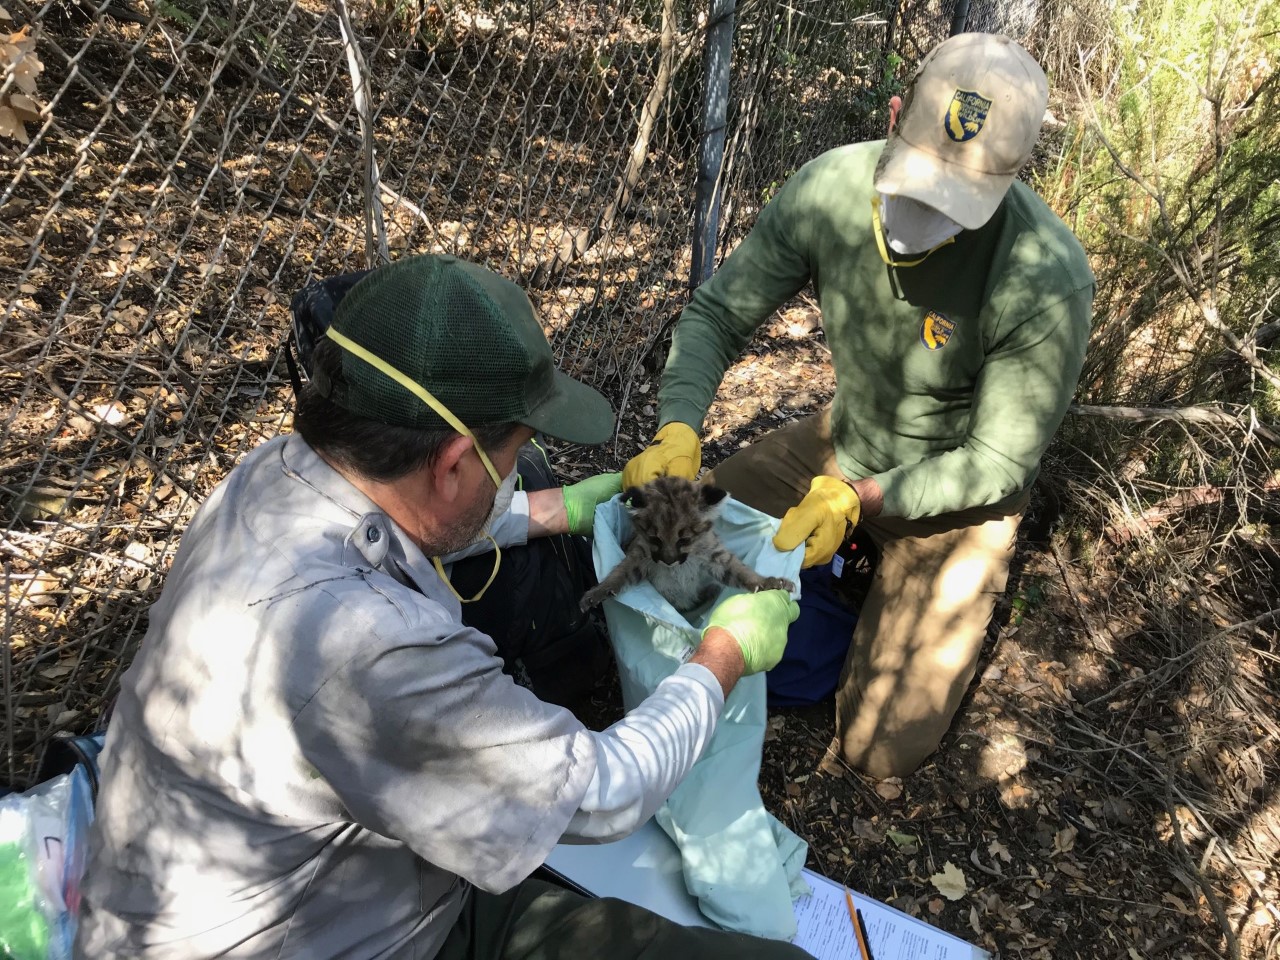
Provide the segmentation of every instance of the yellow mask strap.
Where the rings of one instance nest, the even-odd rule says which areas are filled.
[[[474,596],[470,598],[464,598],[456,590],[449,579],[439,558],[433,556],[432,563],[445,586],[460,603],[466,604],[476,602],[482,598],[497,576],[501,563],[501,551],[493,537],[486,532],[485,536],[493,545],[495,553],[495,561],[490,577]]]
[[[935,252],[945,246],[955,242],[955,236],[951,237],[938,244],[916,259],[908,261],[898,261],[891,258],[890,253],[886,245],[880,214],[880,197],[877,193],[871,200],[873,229],[879,253],[884,263],[890,267],[907,268],[917,266]]]
[[[459,433],[471,439],[475,449],[496,487],[501,488],[502,479],[472,432],[443,404],[421,385],[379,357],[337,331],[331,325],[326,331],[326,336],[345,350],[367,363],[415,395]]]

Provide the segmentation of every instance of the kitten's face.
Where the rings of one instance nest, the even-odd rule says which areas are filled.
[[[631,488],[623,497],[632,503],[632,519],[636,537],[642,539],[654,561],[669,564],[683,563],[703,538],[710,534],[716,506],[727,495],[725,491],[706,484],[700,484],[677,477],[660,477],[640,488]]]

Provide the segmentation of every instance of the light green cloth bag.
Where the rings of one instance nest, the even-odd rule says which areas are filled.
[[[782,940],[790,940],[797,933],[791,900],[810,892],[802,872],[808,845],[764,810],[757,785],[767,718],[765,676],[760,674],[741,679],[729,696],[712,743],[655,818],[680,849],[686,886],[705,916],[726,929]],[[603,604],[627,710],[635,707],[697,647],[707,614],[717,601],[735,591],[725,588],[715,600],[682,616],[647,581],[626,589]],[[779,521],[727,497],[721,504],[714,527],[726,546],[762,575],[785,577],[798,584],[804,547],[782,554],[770,543]],[[597,576],[602,577],[622,560],[632,523],[620,496],[596,508],[593,555]]]

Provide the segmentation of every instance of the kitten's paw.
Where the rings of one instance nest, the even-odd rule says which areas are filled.
[[[758,590],[768,590],[777,589],[786,591],[789,593],[794,593],[796,589],[795,584],[788,579],[775,577],[769,577],[762,580]]]
[[[580,610],[584,612],[599,604],[610,595],[609,591],[597,587],[585,592],[580,601]]]

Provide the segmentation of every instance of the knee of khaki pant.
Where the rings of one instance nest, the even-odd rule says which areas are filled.
[[[970,604],[965,616],[950,618],[950,627],[932,635],[928,628],[928,605],[909,603],[907,591],[898,601],[920,606],[926,616],[903,619],[887,612],[873,597],[864,608],[865,617],[855,632],[836,701],[837,739],[847,762],[875,777],[900,777],[911,772],[938,747],[972,682],[986,632],[989,605],[980,597]]]
[[[904,777],[915,771],[925,759],[935,751],[950,725],[954,715],[954,711],[946,715],[934,714],[916,718],[891,733],[874,729],[869,737],[853,726],[840,732],[837,737],[840,753],[851,766],[875,778]]]
[[[822,474],[841,476],[830,441],[829,410],[771,432],[728,458],[708,473],[704,480],[728,491],[735,499],[772,516],[779,517],[801,500],[808,491],[813,477]]]
[[[949,727],[974,675],[996,596],[992,586],[997,573],[1007,570],[1007,558],[993,552],[975,565],[969,551],[954,551],[922,579],[895,561],[882,560],[875,587],[863,607],[837,697],[837,745],[848,763],[876,777],[901,776],[912,771],[936,749]],[[939,589],[957,570],[964,575],[946,591]]]
[[[843,755],[850,764],[876,777],[907,775],[935,750],[947,731],[974,676],[985,633],[985,623],[974,623],[949,635],[910,649],[890,651],[899,655],[872,659],[852,655],[837,698],[837,733]],[[875,642],[855,633],[854,642]]]
[[[838,712],[838,737],[841,753],[850,764],[876,777],[903,776],[915,770],[924,759],[935,750],[950,724],[971,672],[944,690],[917,678],[905,682],[891,672],[868,677],[860,697],[850,698]]]

